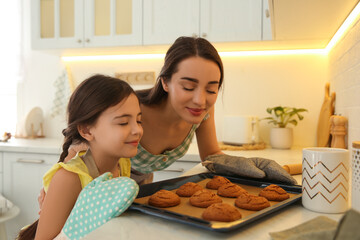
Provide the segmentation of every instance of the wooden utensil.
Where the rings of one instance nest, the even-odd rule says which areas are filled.
[[[333,92],[330,97],[329,92],[330,84],[326,82],[325,89],[325,96],[323,104],[321,108],[318,121],[317,134],[317,146],[320,147],[326,147],[330,145],[329,143],[330,135],[330,118],[334,113],[334,109],[335,93]]]

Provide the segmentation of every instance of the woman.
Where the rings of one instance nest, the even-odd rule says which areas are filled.
[[[187,151],[195,132],[201,161],[207,160],[205,165],[212,171],[220,170],[224,173],[234,173],[242,176],[260,178],[267,177],[271,179],[293,184],[297,182],[274,161],[260,158],[245,158],[229,156],[222,153],[218,145],[215,128],[214,113],[214,105],[223,82],[224,75],[222,61],[215,48],[206,40],[202,38],[179,37],[166,53],[164,65],[153,88],[139,91],[137,92],[141,105],[144,134],[138,148],[138,154],[131,159],[133,169],[141,173],[152,175],[152,172],[164,169],[183,156]],[[236,171],[232,172],[233,167]]]

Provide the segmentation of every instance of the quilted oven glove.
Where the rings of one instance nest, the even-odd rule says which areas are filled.
[[[239,176],[255,178],[266,178],[270,180],[274,180],[282,182],[289,184],[297,184],[297,181],[287,172],[278,164],[275,161],[267,159],[254,157],[255,158],[247,158],[227,155],[225,154],[219,154],[217,155],[211,155],[205,158],[205,160],[202,164],[210,171],[213,173],[226,175],[233,176]]]
[[[80,193],[74,207],[71,212],[62,230],[62,235],[66,235],[67,238],[72,240],[79,239],[83,237],[104,224],[111,219],[120,215],[130,206],[138,194],[139,188],[136,182],[130,178],[126,177],[122,177],[112,178],[112,174],[108,172],[96,178],[85,187]]]

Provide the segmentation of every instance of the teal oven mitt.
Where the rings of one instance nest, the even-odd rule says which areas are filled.
[[[205,160],[202,164],[210,171],[213,173],[222,175],[247,177],[263,179],[264,178],[271,180],[275,180],[289,184],[297,184],[297,181],[277,163],[273,160],[255,157],[251,158],[240,157],[223,154],[216,155],[211,155],[205,158]]]
[[[130,178],[126,177],[122,177],[112,178],[112,174],[108,172],[103,174],[95,179],[82,189],[74,206],[62,230],[61,235],[65,235],[69,239],[73,240],[82,238],[83,237],[104,224],[111,219],[120,215],[130,206],[138,194],[139,188],[136,182]]]

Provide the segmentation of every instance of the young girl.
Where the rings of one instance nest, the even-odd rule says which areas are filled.
[[[111,173],[115,177],[130,177],[130,157],[136,156],[138,144],[143,133],[141,125],[141,112],[138,99],[133,90],[127,83],[118,79],[100,75],[95,75],[81,83],[71,96],[68,106],[68,126],[63,132],[65,138],[63,146],[63,152],[58,163],[51,168],[45,175],[43,179],[46,196],[43,203],[39,220],[19,234],[19,239],[30,239],[32,234],[36,231],[35,239],[53,239],[59,234],[70,214],[81,190],[95,178],[107,172]],[[69,161],[65,163],[63,161],[68,154],[68,149],[71,144],[79,144],[86,143],[90,148],[86,151],[82,151]],[[125,191],[137,192],[137,185]],[[132,180],[126,178],[127,182],[131,181],[137,184]],[[80,223],[86,223],[85,219]]]

